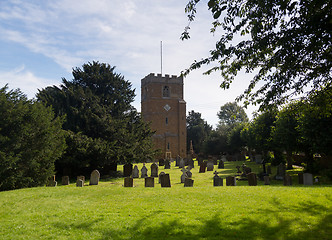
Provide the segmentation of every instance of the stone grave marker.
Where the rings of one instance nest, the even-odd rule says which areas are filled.
[[[145,180],[145,187],[154,187],[154,177],[146,177]]]
[[[176,162],[175,166],[179,166],[180,165],[180,161],[181,159],[179,155],[176,157]]]
[[[286,172],[286,169],[284,164],[282,163],[280,163],[277,168],[277,174],[275,178],[277,179],[275,180],[283,180],[285,176]]]
[[[198,166],[200,166],[203,162],[203,158],[199,157],[197,157]]]
[[[170,178],[169,174],[165,174],[163,175],[162,175],[160,179],[161,187],[171,187]]]
[[[270,177],[268,176],[264,176],[264,185],[270,185]]]
[[[287,173],[284,177],[284,186],[288,186],[292,185],[292,179],[290,175],[288,174]]]
[[[207,171],[213,171],[214,167],[214,165],[212,161],[208,161],[207,166]]]
[[[171,165],[171,163],[169,159],[166,159],[165,162],[164,169],[170,169]]]
[[[84,183],[85,181],[85,176],[77,176],[77,180],[81,179]]]
[[[55,175],[53,176],[49,179],[48,186],[51,187],[56,187],[57,185],[57,181],[55,181]]]
[[[181,168],[185,167],[185,163],[184,159],[181,159],[179,163],[179,168]]]
[[[84,181],[81,179],[77,179],[76,186],[77,187],[83,187],[84,185]]]
[[[271,165],[267,165],[267,174],[272,174]]]
[[[219,177],[217,172],[216,170],[214,174],[216,175],[213,177],[213,186],[223,186],[223,180],[220,176]]]
[[[128,177],[132,175],[133,165],[130,163],[125,163],[127,164],[123,165],[123,175],[124,177]]]
[[[187,167],[187,172],[186,173],[188,178],[192,178],[192,174],[190,170],[191,170],[190,166]]]
[[[154,162],[151,166],[151,177],[158,177],[158,165],[155,163]]]
[[[256,155],[255,156],[255,161],[258,165],[259,164],[262,162],[262,155],[258,154]]]
[[[232,176],[228,176],[227,178],[226,176],[226,186],[236,186],[236,178]]]
[[[163,159],[159,159],[159,166],[164,166],[165,164],[165,160]]]
[[[193,159],[189,159],[188,163],[188,167],[189,166],[192,168],[194,168],[194,160]]]
[[[255,173],[251,173],[247,174],[248,181],[248,185],[251,186],[257,186],[257,177]]]
[[[158,177],[158,181],[159,185],[161,182],[161,178],[164,174],[165,176],[165,172],[160,172],[159,176]]]
[[[137,165],[135,165],[132,172],[132,178],[139,178],[139,170]]]
[[[313,175],[310,173],[304,173],[303,176],[303,184],[306,185],[313,185]]]
[[[194,180],[189,178],[185,178],[184,183],[184,187],[193,187]]]
[[[100,178],[100,174],[98,170],[93,170],[90,176],[90,181],[89,185],[98,185]]]
[[[148,177],[148,173],[147,175],[148,170],[145,165],[145,163],[143,163],[143,166],[141,170],[141,178],[145,178]]]
[[[69,185],[70,183],[69,176],[62,176],[62,185]]]
[[[124,187],[133,187],[133,178],[131,177],[125,177],[124,180]]]
[[[218,159],[215,157],[213,157],[212,160],[214,165],[218,165]]]
[[[207,165],[207,162],[205,161],[203,161],[200,166],[199,173],[205,173]]]
[[[182,184],[183,182],[184,184],[185,178],[187,178],[187,173],[186,175],[187,171],[185,168],[183,168],[180,170],[184,173],[181,175],[181,179],[180,179]]]
[[[303,173],[301,172],[302,173],[298,173],[298,183],[302,185],[303,183]]]
[[[219,161],[218,168],[219,169],[224,169],[224,162],[221,158]]]

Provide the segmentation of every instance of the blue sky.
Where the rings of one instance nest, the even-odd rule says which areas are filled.
[[[10,89],[20,88],[29,98],[33,98],[39,89],[52,85],[60,85],[62,78],[72,79],[71,68],[80,67],[85,63],[94,61],[105,62],[116,67],[116,72],[121,74],[131,82],[136,91],[136,97],[133,105],[140,111],[140,80],[150,73],[160,73],[160,42],[163,41],[163,74],[179,75],[181,71],[189,67],[193,60],[198,60],[208,55],[209,50],[213,49],[218,38],[210,33],[212,19],[205,2],[200,3],[196,20],[191,26],[191,40],[181,41],[180,36],[188,22],[184,10],[187,0],[97,0],[0,0],[0,88],[8,83]],[[244,74],[240,74],[230,89],[226,91],[219,88],[221,78],[218,73],[208,76],[201,75],[206,68],[191,73],[185,80],[185,90],[184,94],[187,105],[187,112],[191,110],[202,113],[202,117],[210,124],[215,126],[218,122],[217,113],[222,105],[235,99],[247,86],[250,76]],[[250,118],[254,107],[249,107],[246,112]]]

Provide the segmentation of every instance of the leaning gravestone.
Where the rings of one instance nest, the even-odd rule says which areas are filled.
[[[227,178],[226,176],[226,186],[236,186],[236,178],[232,176],[228,176]]]
[[[76,186],[77,187],[83,187],[84,185],[84,181],[81,179],[77,179]]]
[[[181,159],[179,155],[176,157],[176,162],[175,166],[179,166],[180,165],[180,161]]]
[[[192,178],[192,174],[190,170],[191,170],[190,167],[190,165],[187,169],[187,172],[186,173],[188,178]]]
[[[132,172],[132,177],[135,178],[139,178],[139,170],[137,165],[135,165]]]
[[[194,168],[194,160],[193,159],[189,159],[188,162],[188,166],[191,166],[189,167]]]
[[[154,162],[151,166],[151,177],[158,177],[158,165],[155,163]]]
[[[70,184],[69,177],[70,176],[63,176],[62,179],[62,185],[69,185]]]
[[[184,173],[181,175],[181,183],[184,183],[185,179],[188,177],[187,174],[187,170],[184,168],[183,168],[180,170]]]
[[[77,176],[77,181],[79,180],[83,180],[81,181],[85,182],[85,176]]]
[[[214,163],[211,161],[210,160],[207,164],[207,171],[213,171],[214,167]]]
[[[213,173],[216,175],[213,177],[213,186],[223,186],[223,179],[222,178],[218,176],[217,172]]]
[[[161,183],[161,179],[164,174],[165,176],[165,172],[160,172],[158,179],[158,183]]]
[[[146,177],[145,180],[145,187],[154,187],[154,177]]]
[[[132,175],[133,165],[130,163],[126,163],[128,164],[123,165],[123,173],[124,177],[128,177]]]
[[[303,176],[303,184],[306,185],[313,185],[313,175],[310,173],[304,173]]]
[[[194,180],[189,178],[185,178],[184,185],[184,187],[193,187]]]
[[[100,177],[100,174],[98,170],[94,170],[94,172],[93,170],[90,176],[90,181],[89,185],[98,185]]]
[[[131,177],[128,177],[124,178],[124,187],[133,187],[133,178]]]
[[[255,173],[251,173],[247,174],[248,181],[248,185],[251,186],[257,186],[257,177]]]
[[[277,179],[275,180],[283,180],[285,176],[286,172],[286,169],[284,164],[282,163],[280,163],[277,168],[277,174],[275,178]]]
[[[203,161],[200,166],[199,173],[205,173],[207,165],[207,162],[205,161]]]
[[[224,162],[221,158],[219,161],[218,168],[219,169],[224,169]]]
[[[163,174],[165,175],[160,176],[160,181],[161,187],[171,187],[170,178],[169,174]]]
[[[141,178],[145,178],[148,177],[147,171],[148,171],[145,165],[145,163],[143,163],[143,166],[141,170]]]
[[[171,163],[169,159],[167,159],[165,160],[164,169],[170,169]]]
[[[270,185],[270,177],[268,176],[264,176],[264,185]]]
[[[159,159],[159,166],[164,166],[165,164],[165,160],[163,159]]]
[[[179,168],[181,168],[185,167],[185,163],[184,159],[181,159],[179,163]]]
[[[288,186],[292,185],[292,179],[290,175],[288,174],[287,173],[284,177],[284,186]]]

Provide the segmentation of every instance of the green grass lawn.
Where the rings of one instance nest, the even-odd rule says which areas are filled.
[[[272,181],[271,186],[264,186],[261,181],[258,186],[249,187],[246,181],[237,182],[239,186],[232,187],[226,186],[218,187],[213,187],[213,172],[199,173],[197,165],[193,170],[194,188],[184,188],[180,181],[181,171],[172,164],[171,170],[158,169],[170,174],[172,188],[161,188],[156,179],[155,188],[145,188],[143,179],[134,179],[134,188],[123,188],[123,178],[101,181],[98,186],[88,186],[88,181],[83,188],[78,188],[73,184],[66,186],[31,188],[4,192],[0,192],[0,239],[180,239],[331,239],[332,233],[332,185],[301,186],[296,183],[298,179],[293,179],[293,186],[284,187],[280,181]],[[240,162],[226,162],[225,169],[217,169],[221,176],[233,175],[236,171],[235,166]],[[255,173],[259,172],[259,165],[252,163],[247,163]]]

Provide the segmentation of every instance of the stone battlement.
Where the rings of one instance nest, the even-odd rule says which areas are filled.
[[[174,83],[175,84],[183,84],[183,77],[181,76],[173,75],[165,74],[165,76],[161,76],[163,75],[161,74],[150,73],[150,74],[144,77],[141,81],[142,86],[144,85],[152,82],[157,83],[165,83],[170,84]]]

